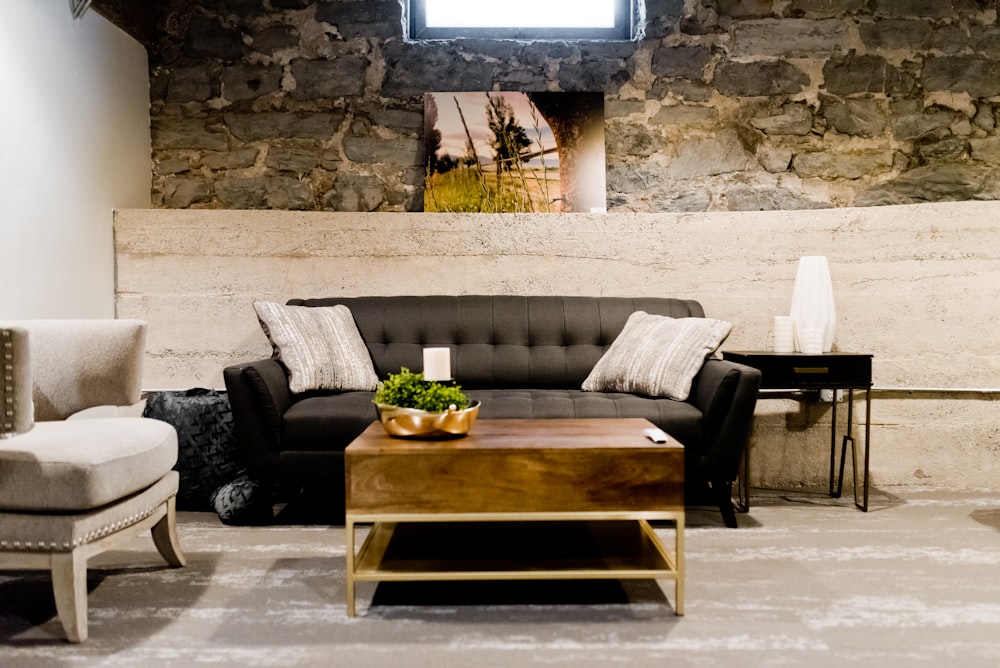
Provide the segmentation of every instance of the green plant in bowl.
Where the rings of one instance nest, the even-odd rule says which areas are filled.
[[[470,406],[470,401],[457,384],[448,384],[425,380],[422,373],[414,373],[404,366],[398,374],[389,374],[387,379],[379,383],[374,398],[374,403],[404,408],[409,408],[431,412],[443,412],[449,410],[461,410]]]
[[[413,373],[404,367],[399,374],[390,374],[386,380],[379,383],[374,399],[380,421],[388,434],[393,437],[431,440],[462,437],[469,432],[478,414],[480,402],[469,400],[458,385],[425,380],[422,373]]]

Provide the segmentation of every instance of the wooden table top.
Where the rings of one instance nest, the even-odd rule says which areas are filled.
[[[505,419],[476,421],[469,435],[456,439],[425,441],[388,437],[380,423],[374,423],[345,450],[347,514],[462,514],[593,512],[631,512],[683,508],[684,447],[674,439],[658,445],[647,438],[643,430],[653,425],[645,419]]]
[[[666,443],[655,444],[645,436],[644,430],[655,426],[646,419],[636,418],[560,418],[556,419],[501,419],[476,421],[468,435],[460,438],[436,440],[403,439],[389,436],[378,422],[373,423],[347,448],[346,453],[359,454],[370,454],[388,449],[394,452],[440,450],[555,449],[577,449],[606,448],[621,449],[640,448],[644,450],[683,448],[681,444],[669,435]]]

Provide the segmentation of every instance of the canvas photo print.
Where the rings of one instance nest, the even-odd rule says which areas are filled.
[[[424,212],[530,212],[534,213],[603,212],[606,206],[603,93],[503,92],[430,92],[425,94]]]

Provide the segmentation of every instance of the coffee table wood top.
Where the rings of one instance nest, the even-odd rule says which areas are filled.
[[[643,419],[512,419],[476,421],[469,436],[450,440],[423,441],[388,437],[380,423],[374,423],[345,450],[347,514],[356,516],[403,515],[424,516],[473,514],[488,515],[544,513],[638,513],[683,509],[684,465],[683,446],[673,438],[662,444],[652,443],[642,431],[654,425]]]

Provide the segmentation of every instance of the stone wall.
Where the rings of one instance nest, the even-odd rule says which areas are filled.
[[[601,91],[605,92],[608,210],[641,212],[800,209],[1000,198],[1000,31],[995,0],[645,0],[644,36],[636,42],[497,42],[482,40],[412,43],[403,40],[401,0],[168,0],[160,19],[160,39],[150,51],[155,206],[170,208],[271,209],[350,211],[417,211],[422,209],[422,94],[426,91]]]
[[[1000,318],[1000,202],[967,202],[783,212],[516,215],[173,210],[124,210],[115,214],[117,316],[144,318],[150,323],[144,388],[222,387],[222,367],[271,354],[252,310],[253,300],[299,297],[416,294],[550,294],[690,297],[701,301],[708,315],[735,323],[724,350],[768,349],[774,315],[788,314],[798,257],[819,254],[829,257],[837,310],[836,350],[873,353],[876,394],[873,405],[872,470],[877,486],[913,484],[958,487],[994,487],[1000,464],[1000,432],[996,408],[1000,392],[1000,353],[994,334]],[[752,483],[772,486],[824,483],[828,465],[831,405],[809,396],[760,399],[752,450]]]

